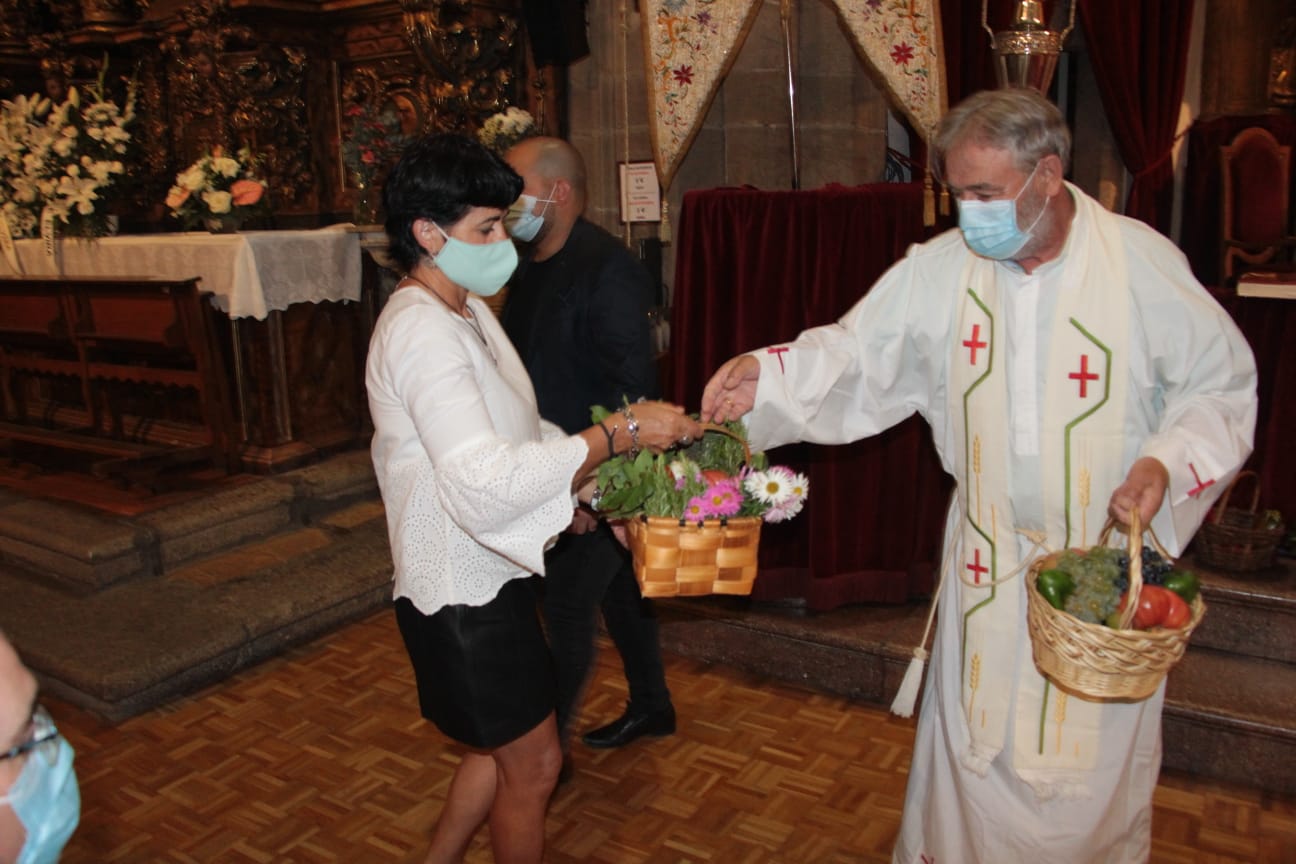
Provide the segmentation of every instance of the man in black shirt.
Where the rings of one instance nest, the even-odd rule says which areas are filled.
[[[591,405],[600,404],[614,410],[624,399],[656,398],[656,368],[649,327],[652,285],[646,269],[616,238],[584,219],[586,173],[581,155],[567,142],[552,138],[528,138],[511,147],[505,158],[525,180],[523,195],[507,220],[511,233],[530,247],[509,288],[501,320],[533,380],[541,416],[570,432],[589,426]],[[546,557],[544,615],[557,667],[559,736],[566,750],[567,731],[593,661],[597,609],[601,606],[606,627],[622,658],[629,690],[629,703],[622,717],[581,737],[589,747],[619,747],[643,735],[669,735],[675,731],[675,715],[664,677],[656,620],[635,579],[629,553],[595,514],[580,508],[568,530]]]

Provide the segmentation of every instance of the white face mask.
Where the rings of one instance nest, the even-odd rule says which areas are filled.
[[[541,199],[534,196],[522,194],[505,216],[505,225],[510,235],[519,241],[530,242],[537,236],[544,223],[544,216],[550,203],[555,203],[552,197]],[[544,205],[539,215],[534,213],[535,206],[543,201]],[[550,197],[554,193],[552,188],[550,193]]]
[[[51,720],[43,708],[39,708],[33,718],[37,734],[44,740],[25,754],[26,763],[7,794],[0,796],[0,806],[10,806],[25,829],[25,840],[16,864],[56,864],[62,850],[78,824],[80,816],[80,798],[77,780],[73,767],[73,751],[67,741],[58,735]]]
[[[473,244],[451,237],[438,225],[432,223],[447,241],[432,259],[435,264],[452,282],[477,295],[487,297],[494,295],[502,288],[517,267],[518,255],[514,244],[508,239],[482,244]]]
[[[1038,162],[1019,191],[1012,199],[1003,199],[991,201],[958,200],[959,224],[966,243],[973,252],[984,257],[999,260],[1008,259],[1022,250],[1032,237],[1035,229],[1047,208],[1043,206],[1030,226],[1024,230],[1019,228],[1017,222],[1017,205],[1021,196],[1030,185],[1039,166]]]

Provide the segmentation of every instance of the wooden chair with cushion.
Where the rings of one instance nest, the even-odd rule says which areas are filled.
[[[1291,147],[1280,144],[1270,132],[1259,126],[1242,130],[1230,144],[1221,148],[1221,278],[1225,285],[1234,283],[1239,275],[1248,271],[1296,272],[1293,256],[1296,246],[1290,221]]]

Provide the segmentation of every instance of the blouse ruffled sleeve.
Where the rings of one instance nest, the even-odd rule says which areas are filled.
[[[452,321],[438,315],[413,315],[401,323],[408,328],[409,348],[401,352],[399,366],[392,377],[395,390],[409,411],[423,447],[432,462],[438,498],[452,522],[480,544],[531,572],[543,572],[543,551],[572,519],[571,480],[589,452],[582,438],[567,435],[543,440],[518,440],[522,437],[541,437],[534,405],[520,398],[501,378],[491,382],[500,392],[483,393],[479,365],[493,362],[484,352],[465,342]],[[499,425],[528,430],[527,436],[504,434]]]

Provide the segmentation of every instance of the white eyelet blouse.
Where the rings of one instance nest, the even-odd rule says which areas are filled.
[[[367,358],[366,384],[374,431],[371,453],[386,513],[394,568],[394,597],[408,597],[425,615],[451,604],[481,605],[493,599],[507,580],[543,572],[543,552],[573,518],[572,478],[588,453],[584,441],[539,418],[533,386],[509,339],[484,302],[471,295],[467,304],[481,331],[416,285],[394,291],[376,323]]]

